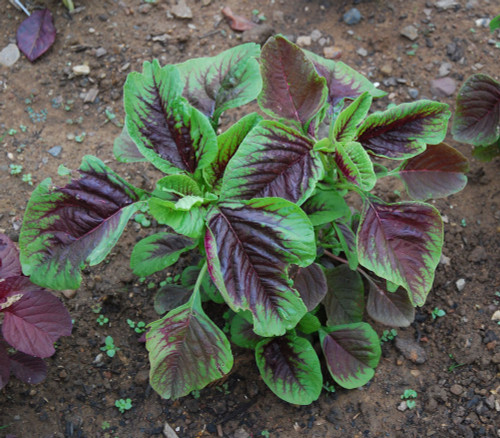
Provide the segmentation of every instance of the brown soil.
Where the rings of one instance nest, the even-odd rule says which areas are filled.
[[[61,296],[75,320],[73,335],[60,340],[55,357],[48,359],[49,375],[41,385],[29,386],[14,379],[0,393],[0,434],[21,437],[134,437],[161,436],[165,422],[172,426],[180,438],[209,436],[232,437],[265,436],[286,437],[500,437],[500,326],[490,318],[499,306],[500,202],[499,159],[487,164],[472,159],[468,186],[463,192],[435,203],[446,217],[445,261],[439,266],[433,291],[411,327],[398,330],[399,344],[388,342],[383,345],[383,357],[373,380],[360,390],[324,392],[318,401],[306,407],[291,406],[276,398],[260,379],[251,353],[235,348],[235,367],[227,379],[201,391],[198,399],[190,395],[176,402],[162,400],[148,385],[148,361],[144,346],[126,323],[126,319],[148,322],[157,319],[151,300],[161,278],[154,278],[151,287],[137,281],[128,267],[128,257],[140,226],[132,222],[125,237],[102,266],[86,270],[82,287],[72,299]],[[379,83],[390,95],[378,102],[379,107],[411,100],[409,88],[418,90],[418,98],[436,98],[453,106],[454,96],[435,96],[429,87],[444,62],[451,64],[448,76],[459,84],[478,69],[498,79],[499,51],[490,41],[489,29],[476,25],[477,18],[494,17],[499,11],[495,1],[457,1],[457,6],[439,12],[433,0],[342,1],[322,0],[186,1],[194,13],[191,21],[167,17],[170,2],[161,0],[149,10],[137,0],[75,1],[80,11],[71,17],[57,0],[44,2],[53,11],[58,34],[54,47],[33,65],[23,57],[10,69],[0,67],[0,135],[13,127],[19,132],[0,141],[0,230],[17,240],[22,215],[32,187],[9,173],[9,163],[22,164],[24,173],[31,173],[34,183],[56,176],[59,164],[75,169],[84,154],[94,154],[144,188],[151,185],[146,167],[117,164],[112,157],[112,141],[121,131],[104,113],[107,108],[122,120],[122,87],[128,72],[141,69],[142,62],[157,57],[163,63],[177,63],[194,56],[213,55],[242,41],[221,18],[220,9],[228,4],[234,12],[251,18],[253,8],[266,15],[266,25],[294,39],[318,29],[328,41],[321,41],[342,51],[342,60]],[[0,49],[15,41],[16,28],[24,17],[5,0],[0,5]],[[120,349],[115,357],[96,360],[106,335],[111,335]],[[410,388],[418,392],[416,408],[402,412],[398,409],[403,391]],[[405,342],[417,342],[424,350],[420,365],[402,354]],[[364,19],[350,27],[341,18],[356,3]],[[133,408],[121,415],[114,406],[115,399],[132,398]],[[413,42],[400,35],[400,30],[410,24],[418,28],[418,38]],[[92,310],[99,305],[111,324],[100,327]],[[90,76],[73,76],[73,65],[89,64]],[[83,99],[93,87],[100,92],[93,103]],[[431,311],[436,307],[446,311],[446,316],[432,320]],[[470,159],[471,148],[448,140]],[[60,144],[62,153],[54,158],[47,150]],[[307,48],[322,53],[320,40]],[[464,290],[457,291],[456,281],[464,278]],[[82,143],[71,139],[86,133]],[[107,51],[100,57],[96,56],[100,47]]]

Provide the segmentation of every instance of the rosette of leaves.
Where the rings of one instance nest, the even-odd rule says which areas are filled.
[[[150,384],[164,398],[179,398],[229,373],[234,362],[228,337],[206,313],[203,302],[210,300],[221,304],[221,315],[230,309],[229,330],[233,344],[255,350],[257,365],[266,384],[283,400],[304,405],[318,399],[322,386],[321,359],[337,384],[348,389],[362,386],[372,378],[381,353],[379,337],[364,316],[391,326],[408,326],[414,318],[414,307],[423,305],[431,287],[443,243],[443,225],[437,209],[423,201],[452,194],[465,187],[466,158],[443,142],[450,113],[446,104],[424,100],[370,113],[372,100],[385,94],[349,66],[302,50],[282,36],[273,37],[261,48],[253,43],[237,46],[214,57],[194,59],[178,65],[161,66],[157,61],[145,62],[141,72],[130,73],[124,88],[125,126],[114,146],[115,157],[124,162],[150,161],[162,174],[152,194],[131,185],[94,157],[85,157],[80,169],[65,187],[54,187],[49,179],[41,183],[29,201],[20,238],[22,266],[35,282],[55,288],[77,288],[81,282],[81,267],[102,262],[122,233],[129,218],[146,205],[161,229],[137,243],[131,255],[131,267],[138,276],[147,276],[172,266],[187,251],[199,251],[201,262],[184,270],[180,284],[166,284],[155,297],[155,309],[164,316],[149,325],[146,340],[151,365]],[[371,193],[379,178],[395,176],[404,181],[410,199],[391,204]],[[218,134],[221,114],[257,99],[261,113],[249,113]],[[349,193],[360,197],[362,208],[359,212],[347,203]]]
[[[11,240],[5,234],[0,234],[0,314],[3,318],[0,337],[0,389],[4,387],[12,374],[25,383],[36,384],[45,379],[47,372],[47,368],[43,358],[51,356],[55,353],[54,344],[61,336],[67,336],[71,334],[72,323],[70,315],[61,302],[49,292],[32,283],[29,278],[22,274],[18,251]]]

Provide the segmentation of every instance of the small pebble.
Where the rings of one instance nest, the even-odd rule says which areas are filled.
[[[366,57],[368,54],[367,50],[361,47],[362,48],[358,48],[356,52],[359,55],[363,57]]]
[[[321,31],[320,31],[316,29],[312,31],[310,36],[312,41],[315,42],[316,42],[320,39],[322,35]]]
[[[402,401],[397,407],[398,410],[402,412],[406,411],[408,409],[406,401]]]
[[[458,396],[462,394],[464,389],[463,388],[461,385],[455,384],[450,387],[450,392],[453,394]]]
[[[464,290],[466,282],[465,279],[461,278],[462,279],[458,279],[455,284],[458,291],[461,292]]]
[[[78,76],[89,75],[90,73],[90,67],[87,65],[77,65],[72,68],[74,74]]]
[[[64,290],[61,292],[64,297],[68,299],[71,299],[75,297],[78,291],[70,289],[68,290]]]
[[[362,17],[360,12],[357,8],[353,8],[346,12],[343,16],[343,20],[346,24],[350,25],[354,25],[359,23]]]
[[[0,65],[7,67],[12,67],[18,60],[20,56],[19,50],[16,44],[10,43],[12,44],[7,45],[4,49],[0,51]]]
[[[409,88],[408,91],[409,96],[413,99],[417,99],[419,95],[419,91],[417,89],[413,88]]]
[[[445,77],[443,78],[439,78],[431,81],[431,89],[432,93],[438,96],[444,97],[445,96],[450,96],[454,95],[455,91],[456,91],[457,85],[455,80],[449,77]]]
[[[53,147],[48,150],[48,153],[54,157],[58,157],[61,153],[62,151],[62,147],[58,145]]]
[[[98,58],[100,58],[106,55],[107,54],[107,50],[105,48],[101,47],[100,47],[96,50],[95,55]]]
[[[405,27],[400,31],[401,35],[412,41],[415,41],[418,37],[418,31],[416,27],[412,25],[410,25]]]
[[[311,37],[309,36],[299,36],[296,42],[299,47],[306,47],[311,45],[312,41]]]

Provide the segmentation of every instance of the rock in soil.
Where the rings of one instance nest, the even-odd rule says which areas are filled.
[[[399,336],[395,338],[395,345],[398,350],[402,353],[404,357],[414,363],[418,364],[422,364],[426,362],[427,356],[426,351],[419,345],[414,341],[409,339],[405,339]]]

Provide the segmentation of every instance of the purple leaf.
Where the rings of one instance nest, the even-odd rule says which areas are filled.
[[[214,159],[217,153],[217,142],[215,133],[208,119],[199,111],[193,107],[181,96],[184,84],[175,66],[170,65],[162,68],[156,59],[153,63],[145,62],[142,73],[134,72],[128,75],[124,88],[124,103],[126,115],[126,127],[129,134],[143,156],[161,171],[170,174],[185,171],[192,173],[207,167]]]
[[[14,355],[10,356],[11,368],[12,373],[20,380],[29,384],[36,384],[41,382],[46,378],[47,372],[47,367],[43,359],[25,354],[21,352],[16,352]]]
[[[42,290],[35,291],[31,290],[20,295],[19,291],[30,288],[29,278],[19,277],[8,279],[1,283],[1,287],[10,289],[8,297],[21,297],[3,310],[5,317],[2,329],[4,338],[11,346],[24,353],[39,357],[48,357],[55,353],[53,344],[62,336],[70,336],[72,326],[71,317],[59,299],[49,292]]]
[[[231,339],[232,342],[240,347],[244,348],[255,349],[257,345],[263,338],[259,336],[253,331],[253,324],[247,320],[243,315],[241,314],[245,312],[240,312],[235,315],[231,321],[230,329]],[[251,314],[250,316],[250,320],[251,322]]]
[[[10,371],[11,367],[10,360],[9,356],[3,343],[0,341],[0,390],[7,384],[10,377]]]
[[[221,194],[226,199],[248,199],[264,197],[280,197],[300,205],[309,195],[313,191],[317,181],[322,178],[324,171],[319,153],[313,150],[314,143],[294,129],[273,121],[263,121],[246,136],[235,155],[228,164],[222,183]]]
[[[322,388],[322,374],[319,359],[312,345],[305,339],[290,333],[285,336],[261,340],[255,351],[256,361],[261,375],[264,381],[277,396],[290,403],[302,405],[307,405],[318,399]]]
[[[261,108],[270,115],[277,118],[283,118],[297,122],[303,127],[315,116],[325,103],[327,91],[325,84],[325,79],[319,76],[311,63],[300,48],[280,35],[269,39],[263,47],[261,55],[261,70],[263,81],[263,87],[258,99]]]
[[[150,384],[163,398],[174,399],[187,395],[192,391],[201,389],[210,383],[222,377],[229,372],[233,364],[233,359],[229,343],[225,335],[208,317],[204,312],[198,297],[191,300],[184,305],[171,311],[163,318],[150,324],[151,328],[147,335],[146,349],[148,349],[151,366],[150,377]]]
[[[297,292],[291,287],[288,275],[288,267],[291,262],[305,267],[313,262],[316,254],[313,229],[305,214],[293,203],[277,198],[264,198],[238,203],[224,203],[209,213],[205,241],[210,276],[229,306],[235,311],[250,310],[254,319],[254,331],[261,336],[283,335],[286,330],[293,328],[307,311]]]
[[[477,146],[483,146],[493,144],[500,136],[499,132],[500,128],[500,83],[496,81],[490,76],[482,74],[474,74],[467,79],[461,88],[457,96],[456,103],[456,110],[452,126],[452,133],[455,140],[467,143],[471,143]]]
[[[19,261],[19,254],[17,249],[14,244],[9,237],[4,234],[0,234],[0,279],[2,279],[14,276],[18,276],[22,274],[21,265]]]
[[[346,265],[341,265],[333,269],[326,270],[326,278],[328,286],[328,292],[325,298],[324,302],[327,318],[327,325],[331,326],[345,324],[360,322],[363,318],[364,306],[364,289],[363,282],[360,275],[357,271],[352,270]]]
[[[304,268],[293,265],[290,271],[290,278],[294,281],[293,286],[298,292],[308,311],[312,311],[324,298],[327,292],[327,285],[325,275],[321,266],[316,263],[314,263]]]
[[[444,143],[436,145],[429,145],[425,152],[406,161],[400,169],[399,174],[406,186],[408,193],[413,199],[420,200],[426,200],[432,198],[440,198],[448,196],[457,192],[463,189],[468,181],[465,175],[469,168],[468,161],[460,152]]]
[[[51,47],[55,40],[56,30],[53,24],[53,18],[49,9],[34,10],[31,15],[22,22],[17,31],[17,41],[19,48],[32,63],[47,51]]]
[[[396,292],[392,293],[387,291],[374,281],[369,281],[369,291],[366,309],[369,316],[376,321],[388,326],[397,327],[407,327],[413,322],[415,314],[415,309],[409,299],[406,291],[399,287]]]
[[[350,226],[344,222],[340,221],[335,221],[333,225],[339,240],[344,253],[346,255],[350,269],[353,270],[357,269],[358,265],[358,260],[356,248],[356,234]]]
[[[362,322],[342,325],[330,327],[320,331],[320,338],[322,349],[326,359],[327,366],[334,380],[344,388],[351,389],[365,385],[374,375],[374,369],[380,360],[381,350],[379,337],[369,324]]]
[[[447,104],[425,100],[402,104],[391,108],[383,112],[375,112],[367,117],[359,130],[357,141],[374,154],[380,156],[392,159],[405,159],[417,155],[425,150],[427,144],[439,144],[444,140],[447,130],[447,122],[451,115]]]
[[[21,261],[25,275],[30,275],[33,282],[54,289],[77,289],[81,281],[80,267],[86,262],[93,266],[105,258],[120,236],[128,220],[140,206],[139,199],[145,192],[130,185],[95,157],[86,156],[79,171],[81,177],[61,188],[52,188],[50,179],[43,181],[33,193],[26,211],[20,237]]]
[[[328,102],[332,108],[337,105],[342,99],[348,98],[353,100],[364,93],[365,91],[369,92],[372,97],[384,97],[387,93],[376,88],[369,80],[352,68],[340,61],[334,61],[326,59],[309,51],[304,51],[313,64],[318,74],[326,79],[328,91]]]
[[[431,205],[415,202],[404,202],[392,204],[385,204],[380,201],[368,200],[364,206],[357,235],[357,248],[359,261],[361,265],[371,270],[377,275],[383,278],[403,287],[408,291],[411,302],[415,305],[422,306],[432,285],[435,271],[440,258],[443,241],[443,224],[438,211]]]

